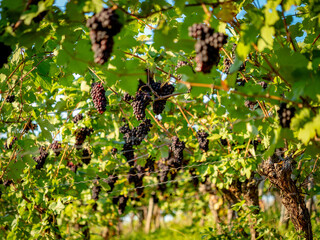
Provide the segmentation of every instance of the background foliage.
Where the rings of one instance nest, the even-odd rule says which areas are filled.
[[[319,172],[317,165],[320,149],[320,95],[319,66],[320,62],[319,21],[319,2],[315,0],[269,0],[262,6],[251,0],[217,1],[154,0],[138,1],[69,0],[64,6],[57,6],[54,0],[41,1],[3,0],[1,4],[0,41],[12,48],[12,52],[0,71],[0,116],[1,146],[9,145],[13,138],[17,138],[11,149],[1,147],[0,158],[1,197],[0,202],[0,237],[10,239],[73,239],[86,238],[89,230],[92,239],[103,239],[119,230],[119,224],[129,213],[138,214],[142,207],[147,207],[154,191],[159,199],[158,205],[163,216],[183,212],[199,223],[201,216],[211,218],[209,206],[212,194],[220,198],[215,206],[223,221],[230,207],[222,191],[231,187],[235,181],[243,182],[251,178],[261,179],[260,164],[274,154],[276,149],[292,160],[292,179],[307,201],[319,193]],[[179,172],[175,182],[169,182],[164,193],[157,190],[157,173],[152,173],[144,179],[144,197],[136,195],[133,185],[128,183],[127,175],[130,168],[120,150],[124,143],[119,130],[124,118],[133,126],[138,126],[132,107],[123,100],[124,93],[135,94],[138,87],[138,79],[147,80],[146,69],[150,69],[157,81],[170,81],[175,87],[174,96],[168,99],[164,112],[156,117],[149,105],[146,114],[154,126],[135,152],[136,164],[144,165],[149,154],[157,160],[167,157],[172,135],[187,143],[184,152],[185,166]],[[218,224],[212,224],[210,228],[203,228],[202,235],[208,239],[248,239],[253,220],[258,233],[268,239],[292,239],[300,237],[291,225],[286,229],[278,228],[279,205],[257,213],[250,205],[240,200],[234,207],[237,215],[227,227],[217,230]],[[115,36],[112,56],[107,63],[101,66],[94,63],[86,20],[105,7],[114,7],[124,25],[121,32]],[[228,35],[228,43],[220,50],[221,60],[208,74],[194,72],[195,42],[188,34],[188,29],[193,23],[204,23]],[[92,155],[90,164],[82,164],[82,152],[75,149],[75,131],[82,127],[91,127],[94,131],[84,143]],[[99,114],[95,109],[90,94],[92,82],[103,82],[108,103],[106,112]],[[289,128],[282,128],[277,114],[281,102],[296,109]],[[209,151],[205,153],[199,149],[196,132],[199,128],[209,133]],[[112,203],[112,196],[127,195],[129,199],[124,215],[119,214],[117,205]],[[40,145],[50,152],[43,168],[37,169],[33,157],[38,157]],[[225,59],[232,58],[233,43],[237,44],[234,61],[228,74],[223,74]],[[191,183],[194,178],[205,184],[206,180],[215,192],[209,190],[202,192]],[[109,185],[102,180],[115,173],[120,176],[112,192]],[[97,201],[91,198],[91,191],[97,178],[102,190]],[[55,139],[62,143],[62,153],[57,157],[49,148]],[[259,197],[271,191],[276,196],[278,189],[266,181]],[[315,237],[318,230],[318,212],[312,212],[311,217]],[[85,117],[76,124],[71,119],[79,112]],[[176,69],[178,61],[188,61],[189,65]],[[188,171],[194,165],[196,176],[192,177]],[[38,126],[26,131],[29,121]],[[74,173],[70,168],[70,162],[79,167]],[[255,105],[251,110],[245,103],[249,100]],[[120,149],[116,155],[110,153],[113,147]],[[14,102],[5,101],[12,95],[16,96]],[[267,84],[266,88],[261,87],[261,80]],[[245,69],[239,69],[245,63]]]

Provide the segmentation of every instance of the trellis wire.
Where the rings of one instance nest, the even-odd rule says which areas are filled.
[[[70,186],[79,184],[92,182],[94,180],[98,180],[95,178],[93,179],[86,180],[70,183],[66,183],[55,186],[54,185],[41,187],[32,188],[21,190],[23,189],[18,189],[14,191],[11,191],[7,192],[7,194],[19,191],[24,192],[36,190],[45,189],[50,189],[56,187]],[[169,171],[175,170],[179,170],[189,168],[211,165],[224,162],[231,161],[240,160],[248,158],[254,158],[249,156],[247,157],[237,158],[220,160],[218,161],[209,162],[205,162],[197,164],[185,166],[174,168],[170,168]],[[135,174],[122,174],[117,176],[119,176],[123,177],[134,176],[138,175],[139,173]],[[131,160],[132,161],[134,161],[140,158],[142,158],[149,155],[150,154],[146,154]],[[149,174],[165,172],[165,171],[160,170],[158,171],[149,172]],[[97,179],[103,181],[103,180],[107,180],[110,178],[108,177],[104,178]],[[256,155],[256,157],[264,156],[261,153],[260,155]],[[125,164],[128,163],[127,161]]]

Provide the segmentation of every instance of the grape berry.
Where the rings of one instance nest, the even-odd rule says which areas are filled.
[[[294,107],[288,108],[286,103],[282,103],[280,105],[280,109],[278,111],[277,110],[280,121],[280,125],[284,128],[290,128],[291,119],[294,117],[295,113],[295,109]]]

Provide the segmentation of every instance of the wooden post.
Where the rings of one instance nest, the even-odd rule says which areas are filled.
[[[148,211],[146,220],[145,229],[145,233],[149,233],[150,231],[152,217],[154,205],[154,201],[153,197],[150,197],[149,202]]]

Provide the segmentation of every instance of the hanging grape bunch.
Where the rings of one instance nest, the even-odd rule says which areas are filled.
[[[55,156],[59,156],[59,155],[61,152],[61,143],[57,142],[59,141],[54,141],[50,146],[50,147],[53,151],[55,155]]]
[[[189,36],[190,36],[197,40],[195,45],[196,57],[195,59],[197,64],[196,71],[206,73],[210,73],[213,66],[218,64],[220,59],[219,50],[227,41],[227,36],[222,33],[215,33],[213,29],[204,24],[194,24],[189,27]]]
[[[44,164],[45,164],[45,160],[46,160],[49,154],[47,153],[49,152],[47,152],[45,147],[40,147],[39,150],[40,151],[40,155],[36,157],[33,157],[33,159],[37,162],[36,169],[40,169],[43,168]]]
[[[169,97],[164,97],[170,95],[174,92],[175,88],[173,85],[168,82],[163,83],[161,82],[155,82],[152,77],[149,76],[148,80],[149,86],[146,84],[141,80],[139,80],[139,84],[138,88],[142,91],[146,92],[151,95],[155,92],[154,97],[154,101],[152,106],[153,108],[153,112],[158,115],[162,113],[165,107],[166,103],[166,102]],[[163,99],[159,99],[159,97],[161,98]]]
[[[257,106],[258,102],[256,101],[254,101],[246,100],[244,104],[245,106],[251,110],[255,110]]]
[[[169,167],[167,163],[166,159],[160,159],[157,164],[158,166],[159,172],[157,178],[159,183],[158,188],[162,193],[166,190],[166,182],[168,181]]]
[[[207,139],[209,135],[208,133],[202,130],[201,130],[197,132],[197,137],[199,144],[199,148],[204,151],[207,152],[209,148],[209,140]]]
[[[6,102],[11,103],[15,101],[15,95],[9,95],[8,97],[7,95]]]
[[[180,167],[183,161],[183,151],[185,148],[185,142],[181,141],[180,141],[178,137],[175,136],[171,138],[172,142],[169,148],[170,153],[169,156],[170,158],[170,154],[172,157],[168,160],[168,164],[173,167],[175,168]]]
[[[87,136],[89,136],[93,133],[93,129],[91,128],[86,127],[78,129],[75,132],[76,139],[76,143],[75,144],[76,148],[81,148],[81,147]]]
[[[13,144],[14,144],[17,139],[17,138],[15,135],[11,140],[8,146],[6,141],[4,145],[4,148],[8,150],[8,149],[12,149]]]
[[[92,189],[92,194],[91,199],[95,200],[96,202],[99,198],[99,194],[101,191],[101,185],[100,187],[98,179],[96,179],[93,181],[94,185]]]
[[[225,56],[224,63],[224,68],[223,72],[227,74],[229,74],[230,69],[233,63],[235,62],[236,58],[236,51],[235,51],[237,46],[238,45],[234,43],[232,49],[232,54],[231,56],[232,60],[229,59],[227,55]],[[242,63],[242,64],[239,69],[239,71],[241,71],[245,69],[245,63]]]
[[[124,134],[123,140],[124,138],[125,142],[125,143],[122,150],[123,154],[126,158],[129,163],[130,167],[134,165],[134,162],[130,160],[134,159],[134,152],[133,148],[134,144],[136,146],[140,145],[143,140],[147,135],[149,133],[150,129],[153,125],[151,123],[150,119],[145,119],[144,121],[140,123],[138,127],[133,127],[132,131],[127,123],[123,125],[123,126],[119,128],[120,133]]]
[[[114,174],[113,175],[109,175],[108,177],[109,178],[102,180],[110,186],[110,190],[106,191],[109,193],[110,191],[111,193],[114,188],[115,184],[118,179],[118,176]]]
[[[82,152],[82,156],[81,159],[84,164],[89,164],[91,160],[91,154],[89,149],[88,148],[84,148]]]
[[[133,108],[133,112],[137,119],[137,120],[141,120],[145,118],[145,110],[151,101],[151,97],[149,93],[141,90],[139,90],[133,100],[131,104],[131,105]]]
[[[113,37],[120,32],[123,25],[119,21],[119,16],[114,9],[109,8],[105,8],[100,12],[92,17],[87,21],[87,27],[90,28],[90,37],[92,45],[92,49],[95,53],[94,58],[95,58],[95,62],[101,65],[108,61],[111,55],[114,43]]]
[[[288,108],[286,103],[282,103],[280,105],[280,109],[278,111],[277,110],[280,121],[280,125],[284,128],[290,128],[291,119],[294,117],[295,113],[295,109],[294,107]]]
[[[106,108],[107,102],[105,94],[105,90],[101,83],[92,83],[92,88],[90,93],[94,103],[94,106],[100,114],[101,114],[106,111]]]
[[[81,120],[83,119],[83,115],[81,114],[77,114],[73,119],[72,121],[76,124],[77,123]]]
[[[36,129],[37,129],[38,125],[37,124],[33,124],[30,119],[26,124],[24,128],[24,132],[28,132],[29,130],[33,130],[32,131]]]
[[[118,212],[121,216],[124,212],[127,204],[128,198],[128,197],[123,196],[125,195],[120,195],[118,199],[118,203],[119,203],[118,208]]]

